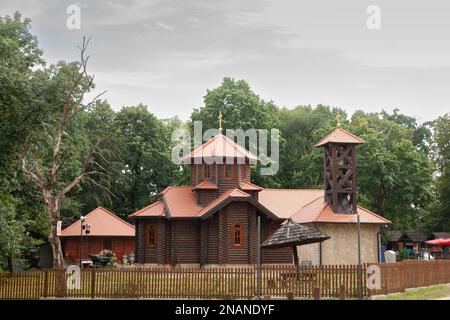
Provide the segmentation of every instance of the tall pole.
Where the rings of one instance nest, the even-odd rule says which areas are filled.
[[[358,298],[361,299],[362,299],[362,274],[361,255],[361,243],[360,224],[360,216],[361,215],[357,214],[357,240],[358,260]]]
[[[257,218],[257,280],[256,295],[258,300],[260,300],[261,296],[261,248],[260,250],[261,242],[261,218],[259,215]]]
[[[80,219],[80,263],[79,261],[80,265],[80,269],[82,269],[82,242],[83,226],[83,221],[84,220]]]

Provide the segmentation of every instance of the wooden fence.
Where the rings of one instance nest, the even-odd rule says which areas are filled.
[[[388,264],[379,264],[381,276],[381,289],[368,290],[370,295],[404,292],[405,289],[429,286],[433,285],[450,283],[450,260],[433,260],[429,261],[417,260],[404,260],[403,262]]]
[[[79,285],[65,270],[58,270],[52,269],[34,272],[4,273],[0,274],[0,299],[33,299],[58,297],[79,298],[157,298],[218,299],[230,298],[235,299],[252,299],[256,297],[257,283],[257,267],[236,268],[232,267],[222,268],[174,268],[158,267],[141,269],[134,268],[124,269],[82,269]],[[358,297],[358,265],[302,266],[298,268],[290,265],[261,266],[260,273],[261,284],[260,291],[261,297],[285,297],[289,295],[304,298],[312,298],[315,287],[320,288],[322,297],[339,297],[339,290],[344,289],[347,297]],[[366,266],[361,266],[361,271],[363,282],[363,295],[367,295],[365,282],[366,276]]]

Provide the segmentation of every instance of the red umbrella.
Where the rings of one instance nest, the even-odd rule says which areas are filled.
[[[450,239],[448,239],[438,238],[433,240],[425,241],[426,244],[436,245],[445,246],[450,246]]]

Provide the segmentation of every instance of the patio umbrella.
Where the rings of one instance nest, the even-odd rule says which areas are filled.
[[[450,239],[446,239],[438,238],[433,240],[425,241],[426,244],[442,246],[450,246]]]
[[[302,245],[320,242],[324,241],[330,238],[328,235],[324,234],[314,227],[308,227],[304,225],[296,223],[290,219],[289,219],[279,227],[272,235],[267,238],[261,246],[266,248],[270,247],[274,248],[278,247],[292,247],[294,256],[294,264],[298,267],[298,256],[296,247]]]

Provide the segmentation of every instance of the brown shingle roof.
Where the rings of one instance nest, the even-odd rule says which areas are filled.
[[[320,147],[327,144],[332,143],[339,143],[360,144],[365,144],[364,140],[361,139],[355,135],[342,128],[336,128],[336,129],[316,144],[315,147]]]
[[[329,236],[321,232],[316,228],[312,227],[308,227],[294,222],[290,219],[289,219],[284,223],[270,236],[266,239],[262,245],[262,247],[282,247],[289,246],[302,245],[324,241],[330,238]]]
[[[117,216],[109,211],[101,207],[98,207],[85,216],[85,223],[91,223],[90,236],[120,236],[135,237],[135,230],[134,226],[125,221],[121,219]],[[62,237],[71,236],[80,236],[81,222],[78,220],[63,230],[62,229],[61,235]]]

